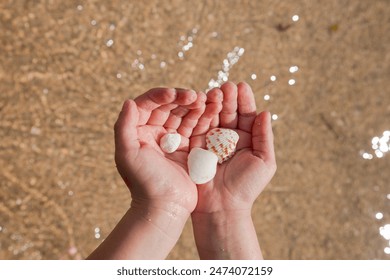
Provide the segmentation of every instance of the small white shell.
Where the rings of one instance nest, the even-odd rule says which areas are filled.
[[[230,158],[234,155],[239,137],[239,136],[234,130],[222,128],[215,128],[211,130],[206,134],[206,142],[207,148],[218,156],[218,163],[222,163]]]
[[[218,158],[215,154],[207,150],[199,148],[193,148],[190,152],[188,158],[188,166],[189,174],[193,182],[197,184],[203,184],[208,182],[213,179],[216,173]]]
[[[166,133],[160,140],[160,147],[163,151],[167,153],[171,153],[175,152],[178,148],[180,144],[181,140],[181,135],[177,133]]]

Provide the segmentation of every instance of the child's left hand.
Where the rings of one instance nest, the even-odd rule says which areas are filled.
[[[186,172],[186,163],[189,146],[189,137],[199,117],[204,112],[206,95],[202,93],[197,94],[192,90],[160,88],[154,88],[134,100],[126,100],[115,126],[115,159],[118,170],[128,187],[132,196],[132,207],[162,209],[174,215],[189,215],[195,207],[197,199],[196,188]],[[169,154],[164,153],[159,146],[159,140],[165,133],[181,130],[182,137],[181,144],[176,152]]]

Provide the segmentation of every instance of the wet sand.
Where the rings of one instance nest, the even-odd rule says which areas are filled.
[[[113,155],[113,126],[124,99],[134,97],[155,86],[182,87],[206,90],[212,79],[227,77],[232,81],[247,81],[254,89],[259,110],[270,110],[274,115],[274,129],[278,172],[253,207],[253,216],[265,259],[389,259],[390,213],[390,154],[385,151],[386,142],[376,153],[372,147],[372,138],[390,130],[390,32],[390,6],[387,1],[269,1],[163,1],[63,1],[6,1],[0,4],[0,259],[83,259],[106,237],[130,205],[130,196],[116,171]],[[198,258],[189,222],[179,241],[170,255],[169,259],[194,259]],[[237,59],[223,71],[223,62],[229,54]]]

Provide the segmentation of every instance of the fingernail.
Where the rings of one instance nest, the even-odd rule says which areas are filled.
[[[180,91],[191,91],[189,89],[181,88],[174,88],[177,92]]]
[[[123,104],[122,108],[122,112],[123,111],[127,108],[130,101],[128,98]]]

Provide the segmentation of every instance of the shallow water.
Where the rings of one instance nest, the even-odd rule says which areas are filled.
[[[7,1],[0,2],[0,259],[70,259],[85,258],[107,235],[129,206],[130,197],[116,171],[113,156],[113,125],[124,99],[138,95],[155,86],[184,87],[204,90],[228,79],[232,81],[246,81],[255,89],[258,108],[272,111],[278,167],[277,174],[255,204],[253,215],[265,258],[272,259],[390,259],[390,156],[388,152],[390,123],[390,35],[388,31],[390,8],[387,1],[277,1],[146,1]],[[195,259],[197,255],[189,222],[169,259]]]

